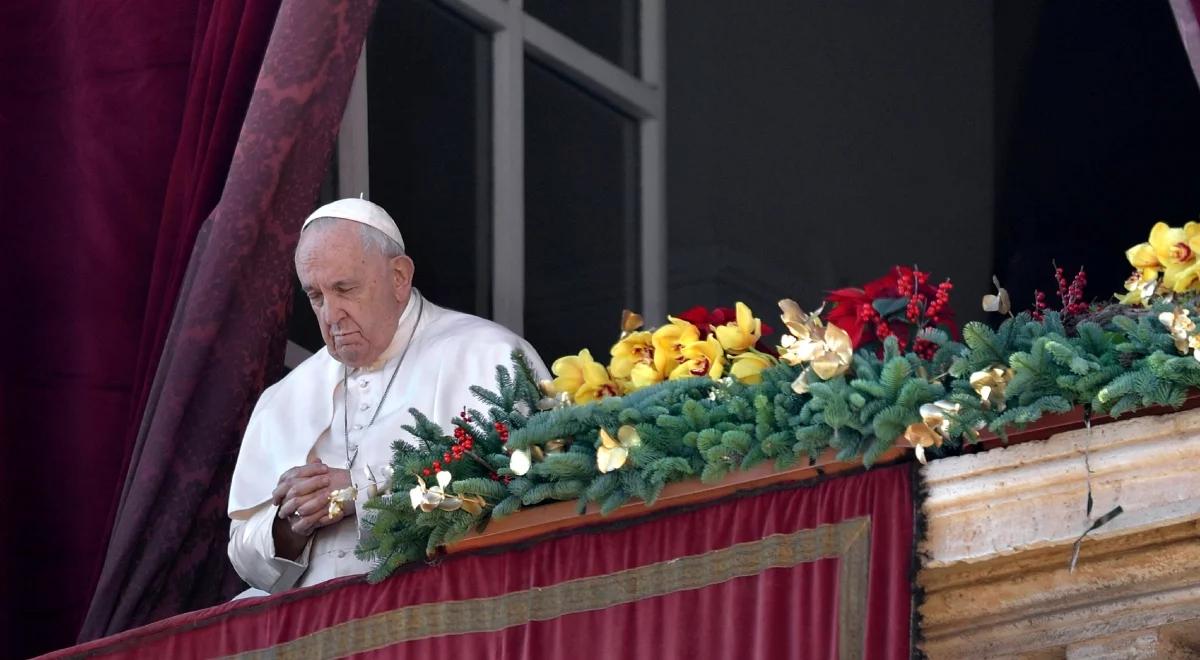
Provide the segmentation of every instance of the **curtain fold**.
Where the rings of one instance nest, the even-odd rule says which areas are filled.
[[[181,283],[201,223],[215,207],[225,183],[233,153],[278,10],[279,0],[206,0],[199,3],[182,124],[171,165],[153,257],[147,276],[148,287],[137,357],[133,373],[133,389],[122,447],[122,468],[118,475],[127,475],[131,455],[136,443],[147,397],[172,317]],[[113,488],[107,529],[111,529],[127,482],[124,488]],[[105,553],[96,553],[92,583],[93,587],[102,569]]]
[[[1198,84],[1200,84],[1200,0],[1170,0],[1172,8],[1182,40]]]
[[[291,260],[300,221],[316,201],[374,5],[374,0],[330,0],[319,3],[284,0],[280,5],[219,202],[204,221],[195,240],[132,453],[100,579],[80,637],[91,639],[229,597],[240,585],[225,556],[227,522],[224,511],[230,476],[244,426],[256,397],[281,369],[290,294]]]
[[[898,465],[812,484],[779,486],[702,505],[655,511],[646,516],[557,533],[546,538],[405,567],[377,586],[350,578],[258,599],[228,603],[68,650],[62,657],[86,655],[126,657],[224,656],[255,651],[257,657],[475,657],[496,659],[596,657],[657,660],[661,658],[910,658],[910,568],[913,550],[913,507],[910,465]]]
[[[146,309],[135,373],[138,380],[130,423],[130,450],[139,430],[144,403],[152,383],[196,234],[220,198],[251,95],[281,0],[225,0],[201,5],[183,120],[171,168],[149,281]]]

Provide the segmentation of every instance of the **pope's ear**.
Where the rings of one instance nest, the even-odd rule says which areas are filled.
[[[393,280],[393,285],[399,300],[407,297],[407,292],[411,287],[415,266],[411,258],[406,255],[400,255],[391,259],[391,265]]]

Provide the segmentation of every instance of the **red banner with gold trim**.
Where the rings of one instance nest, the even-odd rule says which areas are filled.
[[[58,656],[326,658],[330,657],[629,658],[907,658],[909,653],[913,512],[909,466],[901,465],[815,483],[779,486],[690,507],[652,511],[639,518],[575,529],[515,546],[488,549],[407,568],[378,586],[350,578],[261,599],[234,602],[174,618],[60,652]]]

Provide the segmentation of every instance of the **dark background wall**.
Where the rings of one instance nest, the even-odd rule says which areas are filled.
[[[979,317],[978,301],[996,271],[1022,307],[1030,304],[1034,287],[1053,291],[1052,259],[1072,270],[1087,264],[1091,296],[1104,300],[1129,273],[1122,253],[1161,219],[1177,224],[1200,217],[1200,96],[1167,1],[894,2],[759,2],[668,3],[668,178],[671,308],[744,300],[765,317],[775,317],[774,302],[784,295],[814,307],[828,290],[873,279],[893,263],[912,263],[955,280],[954,308],[965,318]]]
[[[983,293],[991,274],[995,150],[993,132],[993,23],[991,2],[796,2],[792,0],[762,0],[751,3],[717,2],[669,3],[667,60],[670,307],[744,301],[765,318],[777,318],[776,300],[786,296],[814,308],[826,291],[879,277],[893,264],[914,263],[940,277],[953,276],[960,310]]]
[[[1089,295],[1103,299],[1119,288],[1131,270],[1123,256],[1126,247],[1146,240],[1151,225],[1160,219],[1176,226],[1200,218],[1200,92],[1167,1],[1122,1],[1044,0],[1036,2],[997,3],[996,23],[997,139],[996,268],[1014,295],[1014,303],[1029,306],[1034,288],[1053,290],[1051,259],[1072,272],[1084,264],[1089,274]]]

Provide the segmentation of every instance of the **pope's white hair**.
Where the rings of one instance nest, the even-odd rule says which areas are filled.
[[[376,250],[389,259],[405,254],[403,247],[390,237],[381,231],[369,225],[340,218],[330,217],[322,217],[314,220],[305,227],[302,233],[323,229],[336,222],[352,222],[358,229],[364,250]]]

